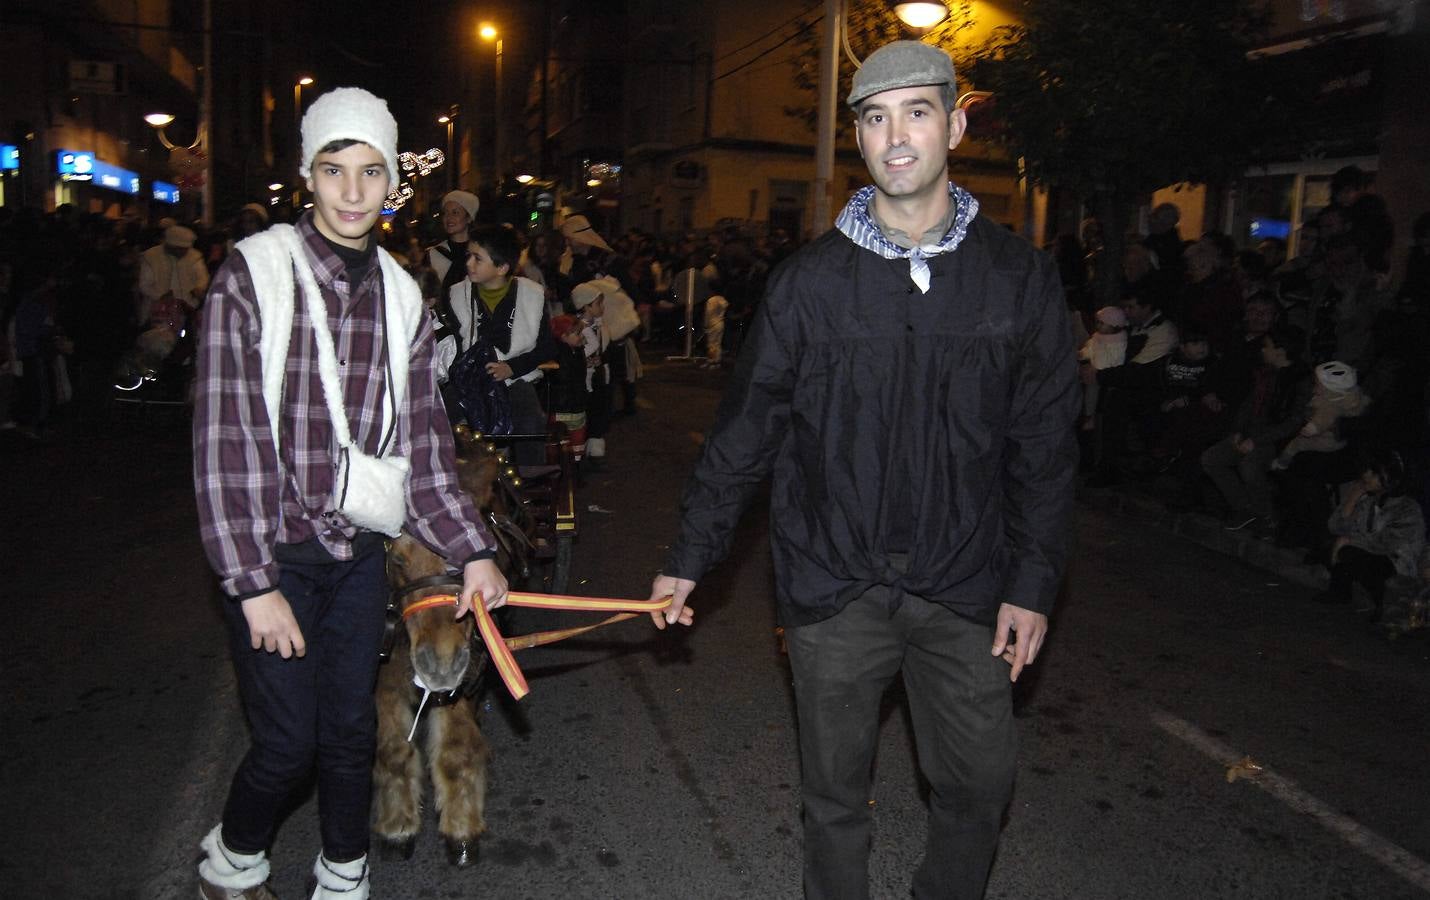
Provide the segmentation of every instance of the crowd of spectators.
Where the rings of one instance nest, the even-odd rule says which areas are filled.
[[[469,269],[469,238],[479,232],[486,234],[487,261],[497,244],[514,255],[502,269],[504,279],[532,281],[542,301],[533,334],[517,336],[530,346],[514,347],[500,334],[490,362],[507,365],[504,392],[518,398],[518,431],[530,431],[552,417],[581,432],[597,466],[613,416],[635,415],[642,343],[715,367],[728,362],[737,351],[769,270],[795,248],[783,231],[753,237],[734,227],[664,238],[634,230],[608,241],[585,215],[566,216],[561,227],[529,235],[510,228],[481,224],[475,196],[458,192],[460,201],[415,222],[400,215],[373,232],[414,276],[458,353],[476,343],[476,321],[462,335],[452,304],[454,291],[474,301],[483,290]],[[0,429],[30,440],[44,440],[59,420],[97,414],[122,382],[146,375],[183,393],[195,328],[209,278],[243,237],[269,226],[270,210],[250,203],[218,227],[110,218],[63,205],[48,213],[29,208],[0,210]],[[469,419],[451,390],[445,395],[454,421]]]
[[[1349,603],[1352,583],[1364,585],[1363,611],[1378,619],[1387,603],[1418,597],[1422,607],[1430,580],[1423,514],[1430,461],[1427,397],[1430,359],[1430,213],[1416,220],[1405,269],[1392,273],[1393,229],[1383,199],[1372,192],[1367,174],[1347,166],[1332,180],[1332,202],[1301,226],[1294,258],[1287,259],[1285,242],[1271,237],[1242,252],[1228,236],[1212,232],[1187,241],[1178,232],[1177,207],[1167,203],[1153,210],[1147,237],[1130,237],[1122,268],[1120,304],[1104,306],[1095,299],[1088,267],[1105,263],[1085,237],[1065,238],[1055,247],[1083,353],[1086,412],[1080,432],[1088,486],[1143,482],[1174,509],[1219,515],[1224,528],[1304,551],[1306,563],[1327,565],[1333,588],[1318,599]]]

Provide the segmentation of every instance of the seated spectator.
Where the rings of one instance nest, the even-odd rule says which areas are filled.
[[[1128,339],[1126,314],[1121,308],[1109,306],[1098,310],[1095,319],[1096,330],[1081,347],[1078,354],[1079,362],[1095,371],[1118,367],[1125,363]],[[1084,413],[1083,430],[1090,431],[1095,427],[1099,386],[1095,380],[1084,378]]]
[[[1154,297],[1146,294],[1131,294],[1123,302],[1123,309],[1127,316],[1130,327],[1128,342],[1128,364],[1142,365],[1156,361],[1170,353],[1178,343],[1177,327],[1162,313]]]
[[[1327,241],[1325,273],[1313,283],[1310,302],[1307,312],[1307,362],[1313,365],[1337,359],[1366,372],[1373,358],[1373,338],[1375,319],[1386,306],[1386,293],[1379,287],[1376,275],[1367,265],[1357,244],[1348,235],[1339,235]]]
[[[1201,401],[1214,414],[1230,416],[1234,413],[1250,389],[1255,371],[1262,365],[1262,346],[1265,335],[1278,324],[1280,308],[1270,296],[1258,295],[1247,300],[1237,338],[1227,349],[1216,357],[1208,378],[1207,389]]]
[[[1358,385],[1355,369],[1337,360],[1317,366],[1314,371],[1315,381],[1304,424],[1296,435],[1283,448],[1272,463],[1272,470],[1286,470],[1297,455],[1303,452],[1331,452],[1345,448],[1346,442],[1339,434],[1337,426],[1341,419],[1362,415],[1370,404]]]
[[[1207,387],[1212,360],[1210,343],[1205,333],[1196,325],[1190,325],[1182,331],[1178,350],[1153,366],[1157,378],[1160,401],[1158,408],[1160,415],[1157,443],[1152,452],[1153,461],[1161,472],[1171,471],[1182,460],[1197,460],[1203,451],[1222,436],[1220,416],[1210,410],[1202,403]],[[1190,477],[1192,473],[1184,472],[1177,473]]]
[[[1229,509],[1225,524],[1226,530],[1237,531],[1256,523],[1259,536],[1273,537],[1276,525],[1268,469],[1282,443],[1291,437],[1303,423],[1300,413],[1308,402],[1311,391],[1308,373],[1300,361],[1304,338],[1295,329],[1279,328],[1267,333],[1262,346],[1263,365],[1256,371],[1251,391],[1238,409],[1232,433],[1206,450],[1201,457],[1202,467],[1216,486]]]
[[[1237,326],[1241,322],[1244,308],[1244,299],[1229,260],[1224,256],[1220,241],[1208,235],[1188,248],[1185,255],[1187,281],[1182,294],[1180,308],[1185,320],[1200,322],[1207,330],[1214,352],[1225,352],[1235,343]]]
[[[1359,611],[1371,613],[1371,621],[1377,621],[1382,614],[1387,584],[1393,576],[1418,577],[1421,557],[1425,549],[1425,522],[1419,504],[1410,496],[1405,465],[1398,452],[1386,451],[1367,456],[1359,481],[1349,487],[1345,496],[1330,517],[1328,528],[1335,537],[1330,554],[1331,588],[1315,598],[1318,602],[1349,603],[1353,584],[1362,584],[1369,596],[1369,605]]]

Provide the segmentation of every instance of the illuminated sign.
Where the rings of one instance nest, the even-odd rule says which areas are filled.
[[[180,189],[176,185],[160,181],[154,181],[152,184],[152,196],[154,200],[170,204],[176,204],[180,202]]]
[[[17,145],[0,144],[0,171],[19,170],[19,149]]]
[[[56,171],[62,181],[89,181],[101,187],[133,195],[140,194],[140,178],[138,174],[98,160],[91,152],[59,150],[57,154]]]

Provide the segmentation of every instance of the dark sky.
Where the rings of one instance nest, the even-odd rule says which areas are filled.
[[[493,92],[495,47],[477,36],[477,25],[490,20],[503,35],[503,88],[508,116],[519,116],[532,66],[539,56],[542,0],[435,0],[397,3],[356,0],[341,4],[312,0],[289,0],[295,25],[290,33],[298,42],[290,48],[293,68],[306,68],[316,79],[315,92],[339,86],[362,86],[387,100],[400,125],[400,150],[419,150],[443,145],[445,129],[434,120],[453,102],[489,115]],[[304,94],[305,107],[313,95]]]

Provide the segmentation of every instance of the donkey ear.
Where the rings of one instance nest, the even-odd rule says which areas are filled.
[[[406,576],[411,564],[413,549],[416,545],[416,541],[404,533],[398,538],[390,543],[387,556],[387,571],[390,582],[401,582],[407,580]]]

